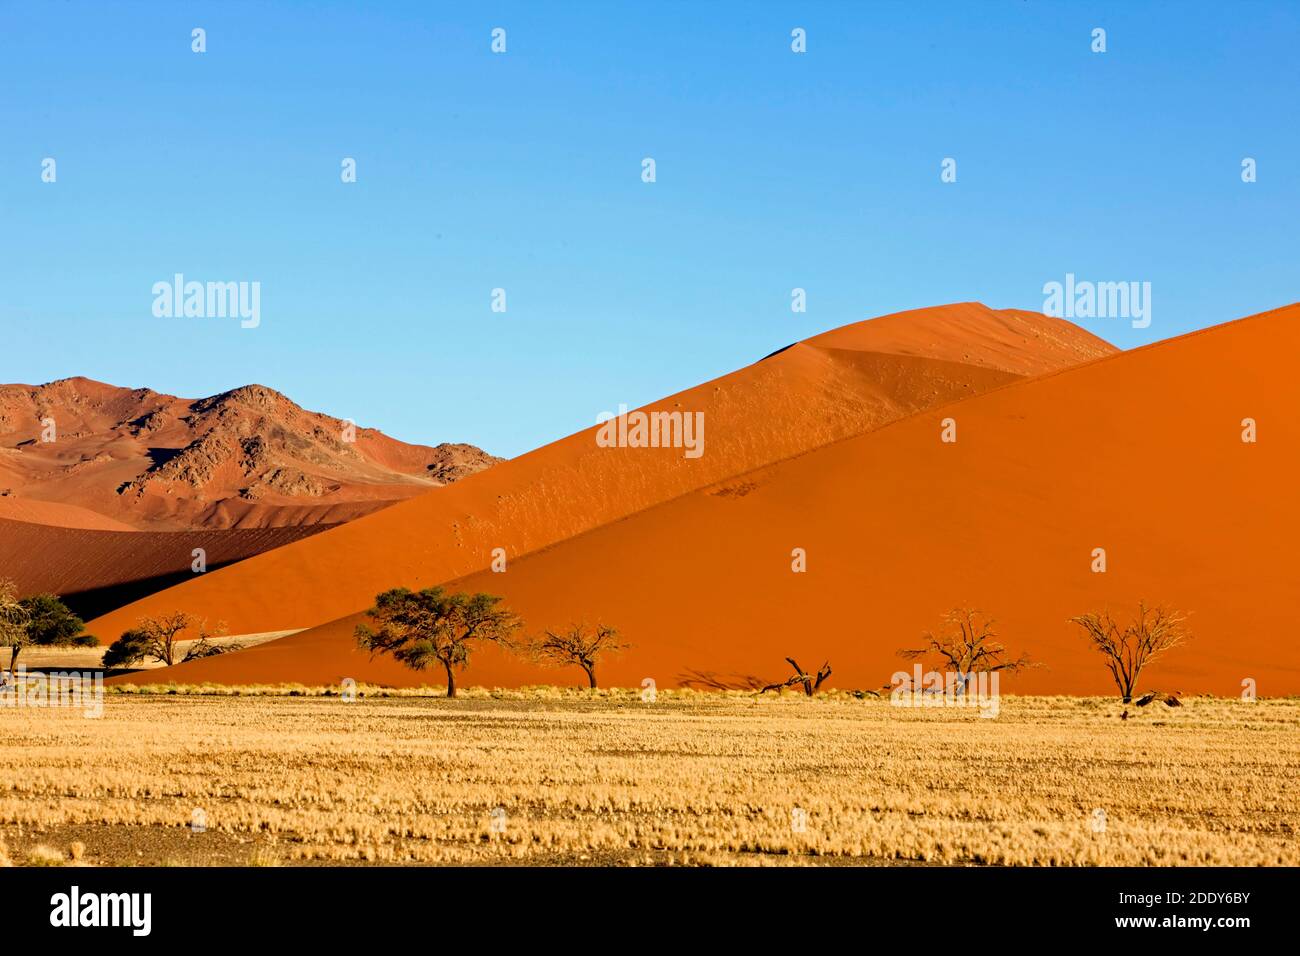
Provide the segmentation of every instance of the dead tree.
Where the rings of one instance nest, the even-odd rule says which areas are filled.
[[[1140,602],[1137,615],[1133,622],[1121,628],[1107,611],[1076,616],[1070,620],[1083,629],[1089,642],[1101,653],[1125,704],[1131,703],[1141,671],[1166,651],[1178,646],[1190,637],[1184,626],[1185,618],[1174,611],[1158,607],[1153,609]],[[1168,706],[1180,706],[1171,702]]]
[[[220,644],[216,643],[216,638],[224,638],[227,628],[224,622],[219,622],[215,629],[209,629],[206,620],[200,620],[198,625],[199,637],[189,648],[182,660],[182,664],[194,660],[199,660],[245,649],[243,642],[228,640]]]
[[[938,635],[928,632],[924,634],[926,646],[910,649],[900,649],[897,653],[902,658],[912,660],[933,654],[942,659],[957,676],[957,691],[963,694],[974,674],[1001,671],[1015,673],[1034,665],[1026,654],[1011,659],[1004,645],[995,640],[994,622],[983,618],[979,611],[967,608],[954,610],[945,616],[946,631]]]
[[[591,630],[584,624],[572,624],[568,630],[560,631],[546,630],[543,636],[534,641],[531,646],[532,653],[539,661],[555,666],[577,665],[582,668],[588,679],[590,689],[597,689],[596,666],[601,656],[619,653],[632,646],[621,638],[616,628],[598,624]]]
[[[103,659],[104,666],[109,668],[129,667],[149,657],[168,666],[176,664],[181,632],[197,624],[202,632],[206,626],[201,620],[183,611],[177,611],[157,617],[140,617],[136,627],[123,633],[107,650]]]
[[[822,684],[832,673],[829,663],[824,663],[814,676],[809,674],[802,669],[792,657],[786,657],[787,662],[795,669],[796,674],[782,682],[768,684],[762,687],[760,694],[765,693],[770,690],[779,690],[793,686],[802,685],[807,696],[812,697]]]

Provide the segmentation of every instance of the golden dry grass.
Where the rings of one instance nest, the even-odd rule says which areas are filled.
[[[253,865],[308,862],[519,863],[715,863],[1300,864],[1296,832],[1300,817],[1300,701],[1188,699],[1182,709],[1154,705],[1121,722],[1118,703],[1096,699],[1003,697],[997,720],[952,708],[903,709],[837,692],[823,699],[668,692],[647,703],[634,691],[544,691],[480,692],[453,702],[409,692],[348,702],[330,697],[253,695],[245,688],[239,696],[111,694],[98,721],[65,710],[9,709],[0,761],[0,840],[17,863],[49,861],[54,854],[32,844],[83,841],[85,863],[237,861]],[[190,832],[195,807],[205,812],[207,832]],[[1095,811],[1105,811],[1105,832],[1094,832]],[[505,813],[496,832],[492,811]]]

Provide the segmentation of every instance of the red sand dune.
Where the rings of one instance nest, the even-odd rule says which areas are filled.
[[[329,529],[330,525],[317,524],[278,528],[212,529],[166,532],[108,530],[71,526],[55,526],[0,518],[0,576],[14,580],[22,596],[45,592],[60,594],[69,606],[85,617],[101,614],[195,576],[193,550],[202,547],[209,571]],[[50,515],[71,520],[65,512]]]
[[[705,454],[688,459],[679,448],[601,448],[593,427],[439,490],[156,596],[92,623],[99,633],[117,634],[142,614],[178,608],[229,621],[232,632],[286,630],[320,624],[367,607],[377,592],[398,584],[431,585],[489,566],[494,548],[503,548],[510,560],[736,474],[868,431],[926,408],[1114,351],[1110,345],[1071,324],[1032,313],[991,310],[979,304],[963,304],[899,314],[853,325],[788,348],[736,372],[657,402],[652,409],[705,412]]]
[[[372,429],[355,428],[355,441],[346,441],[344,421],[305,410],[272,389],[251,385],[199,400],[182,399],[148,390],[120,388],[83,378],[70,378],[40,386],[0,385],[0,497],[86,508],[129,526],[161,531],[189,528],[251,528],[343,522],[480,470],[498,460],[472,446],[444,444],[433,448],[399,442]],[[53,421],[53,441],[45,441],[48,421]]]
[[[978,395],[714,484],[513,561],[506,573],[473,573],[451,586],[500,594],[535,628],[582,619],[617,624],[636,647],[602,666],[604,683],[635,687],[647,676],[668,687],[688,668],[784,678],[786,654],[813,668],[829,658],[837,686],[878,688],[903,666],[895,649],[911,646],[953,606],[974,605],[998,618],[1000,636],[1013,651],[1025,650],[1047,667],[1003,680],[1003,692],[1112,693],[1109,677],[1068,617],[1105,606],[1126,614],[1141,598],[1189,611],[1194,638],[1147,672],[1145,687],[1235,695],[1250,677],[1263,695],[1300,694],[1300,655],[1291,632],[1298,586],[1293,550],[1299,537],[1300,393],[1292,367],[1300,348],[1300,306],[1295,305]],[[344,676],[393,684],[438,683],[439,674],[417,675],[354,650],[352,617],[245,651],[174,668],[165,678],[186,681],[334,683]],[[386,534],[385,518],[419,519],[428,497],[236,567],[162,598],[203,597],[272,570],[275,559],[358,540],[363,532]],[[581,672],[542,671],[489,648],[478,652],[460,679],[465,686],[581,679]],[[441,534],[420,555],[430,573],[414,576],[405,539],[391,539],[368,550],[367,559],[387,561],[383,584],[424,584],[439,578]],[[495,470],[462,485],[462,529],[474,532],[490,498]],[[958,442],[940,442],[940,420],[951,415],[958,424]],[[750,413],[771,411],[760,389],[744,393]],[[807,549],[808,571],[791,573],[791,548]],[[1258,443],[1242,442],[1242,419],[1258,421]],[[1092,550],[1106,548],[1108,572],[1091,572]],[[286,626],[291,615],[270,613],[258,628]],[[322,575],[330,590],[355,569]],[[289,596],[308,582],[294,579]]]

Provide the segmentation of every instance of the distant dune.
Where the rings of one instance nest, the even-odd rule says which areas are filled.
[[[356,428],[354,437],[347,422],[303,409],[275,390],[253,384],[201,400],[182,399],[145,389],[120,388],[83,378],[70,378],[40,386],[0,385],[0,498],[25,503],[0,506],[0,516],[32,521],[38,507],[62,505],[96,512],[118,525],[156,530],[195,528],[246,528],[339,523],[479,471],[498,460],[473,446],[445,444],[434,447],[405,444],[372,429]],[[55,517],[47,523],[65,527],[65,519]],[[54,441],[44,441],[48,421]],[[25,506],[27,518],[13,511]]]
[[[276,630],[320,624],[357,613],[384,587],[440,583],[487,568],[493,547],[504,547],[511,561],[505,574],[482,573],[473,583],[517,600],[534,626],[601,617],[624,628],[639,647],[608,673],[612,679],[652,676],[667,686],[688,666],[763,669],[766,656],[751,653],[748,645],[777,640],[768,605],[777,594],[762,570],[775,546],[777,577],[786,588],[840,577],[789,572],[791,547],[809,547],[809,559],[852,572],[865,540],[813,550],[796,527],[847,529],[882,510],[905,521],[908,502],[859,494],[859,481],[888,472],[898,479],[925,463],[904,458],[846,462],[842,452],[924,419],[938,446],[937,420],[919,414],[985,393],[1010,394],[1020,381],[1115,353],[1112,347],[1068,322],[969,304],[904,313],[849,326],[792,346],[742,370],[649,406],[706,412],[708,450],[698,459],[686,459],[679,449],[599,448],[590,429],[444,489],[154,596],[92,624],[110,635],[139,615],[176,607],[230,621],[232,630]],[[421,679],[381,661],[372,665],[352,650],[351,619],[227,657],[170,671],[179,680],[336,680],[345,675],[408,684]],[[557,675],[501,661],[485,652],[466,673],[468,683],[555,680]],[[746,609],[725,608],[733,625],[705,636],[690,620],[702,595],[726,587]],[[809,473],[769,513],[753,507],[770,500],[772,475]],[[851,505],[814,490],[821,480],[846,495]],[[533,603],[530,581],[551,594]],[[714,524],[727,514],[741,519],[737,526]],[[846,618],[842,606],[833,615],[842,630]],[[550,577],[547,567],[577,564]],[[731,556],[716,566],[719,547]],[[907,632],[909,642],[929,618]]]
[[[14,521],[59,528],[77,528],[89,530],[135,531],[133,526],[98,513],[75,505],[0,495],[0,520]]]

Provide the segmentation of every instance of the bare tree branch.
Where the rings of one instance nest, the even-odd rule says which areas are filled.
[[[590,689],[598,687],[595,670],[598,660],[604,655],[620,653],[632,646],[619,636],[617,629],[597,623],[594,629],[583,623],[577,623],[562,631],[546,630],[542,636],[534,639],[525,646],[535,660],[555,666],[580,666],[587,675]]]
[[[760,695],[771,690],[778,690],[793,686],[802,685],[807,696],[811,697],[831,674],[831,669],[828,662],[824,663],[815,676],[810,675],[802,669],[792,657],[787,657],[786,661],[794,668],[795,674],[784,681],[766,684],[759,691]]]
[[[1185,617],[1174,611],[1162,607],[1148,608],[1144,602],[1139,602],[1137,615],[1133,622],[1122,628],[1107,611],[1086,613],[1069,619],[1084,630],[1087,639],[1102,655],[1124,703],[1131,702],[1141,671],[1167,651],[1191,638],[1185,627]],[[1157,697],[1149,695],[1137,704],[1143,707]]]
[[[939,636],[927,631],[923,636],[926,643],[922,647],[901,649],[896,653],[904,659],[915,660],[935,655],[945,663],[948,670],[957,673],[960,688],[963,692],[974,674],[1002,671],[1014,673],[1036,665],[1026,653],[1012,659],[1004,645],[996,640],[993,620],[987,619],[976,609],[965,608],[952,610],[944,618],[946,628]]]

